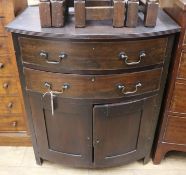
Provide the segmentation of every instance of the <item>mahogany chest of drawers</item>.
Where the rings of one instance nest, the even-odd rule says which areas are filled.
[[[156,29],[144,28],[142,24],[132,30],[128,28],[118,29],[113,28],[106,25],[91,24],[84,29],[75,29],[73,21],[61,29],[41,29],[39,18],[38,7],[30,7],[8,26],[9,31],[13,32],[14,43],[22,84],[28,118],[32,134],[33,144],[37,163],[41,164],[43,159],[66,164],[77,167],[83,167],[98,168],[119,165],[143,158],[145,163],[148,162],[160,108],[170,60],[175,36],[179,31],[179,26],[164,13],[160,10]]]
[[[25,119],[26,119],[23,105],[23,101],[18,72],[16,63],[15,54],[13,47],[13,44],[11,34],[6,31],[5,27],[8,23],[14,19],[16,15],[17,15],[27,7],[27,0],[0,0],[0,145],[19,145],[23,146],[27,145],[31,145],[30,137],[27,132],[27,127]]]
[[[176,151],[186,151],[186,0],[177,0],[171,1],[165,0],[164,8],[167,13],[179,23],[182,28],[178,42],[178,46],[174,49],[176,50],[175,56],[175,60],[172,66],[172,71],[170,75],[170,79],[167,90],[165,103],[162,111],[161,127],[159,128],[158,139],[153,160],[155,164],[159,164],[164,157],[166,153],[173,150]]]

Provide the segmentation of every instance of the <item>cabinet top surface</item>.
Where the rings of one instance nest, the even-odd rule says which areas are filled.
[[[144,27],[142,19],[142,14],[139,15],[138,27],[134,28],[126,28],[128,27],[120,28],[113,28],[111,24],[107,20],[107,22],[103,21],[97,22],[89,22],[85,28],[75,28],[74,21],[73,17],[69,17],[69,19],[64,28],[41,28],[40,24],[39,11],[38,5],[33,7],[29,7],[20,15],[13,21],[7,26],[8,31],[15,33],[38,36],[51,37],[56,37],[74,39],[114,39],[137,38],[142,38],[155,36],[159,36],[168,34],[172,34],[180,31],[180,27],[164,12],[161,10],[159,10],[159,13],[156,27],[150,28]]]

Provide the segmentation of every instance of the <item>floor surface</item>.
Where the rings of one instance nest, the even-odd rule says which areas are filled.
[[[0,147],[0,175],[13,175],[11,174],[18,175],[186,175],[186,153],[173,152],[169,153],[160,165],[153,165],[151,161],[147,165],[143,165],[142,161],[137,161],[133,163],[119,167],[99,170],[78,169],[67,167],[62,165],[56,164],[46,161],[44,161],[43,165],[39,166],[36,164],[32,147]]]

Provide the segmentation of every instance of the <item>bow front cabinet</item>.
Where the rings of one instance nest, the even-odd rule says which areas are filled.
[[[120,165],[143,158],[145,163],[149,160],[150,153],[158,118],[169,66],[171,60],[172,50],[175,38],[179,32],[180,27],[162,11],[160,9],[156,28],[145,28],[140,19],[138,27],[133,29],[127,28],[114,28],[105,24],[91,24],[85,28],[75,28],[73,19],[63,28],[48,28],[42,29],[40,26],[38,7],[30,7],[8,25],[8,30],[11,31],[13,36],[20,76],[22,81],[22,88],[30,127],[32,131],[32,139],[37,163],[41,164],[43,160],[48,160],[69,165],[74,167],[99,168]]]

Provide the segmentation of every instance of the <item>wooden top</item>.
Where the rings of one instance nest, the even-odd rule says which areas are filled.
[[[112,21],[89,22],[85,28],[75,28],[74,21],[73,17],[69,17],[69,21],[67,23],[64,28],[41,28],[40,24],[39,11],[38,5],[34,7],[29,7],[20,15],[12,22],[7,26],[8,31],[16,33],[31,35],[39,36],[64,38],[71,39],[115,39],[142,38],[154,36],[159,36],[168,34],[172,34],[180,31],[180,28],[166,13],[161,10],[159,12],[157,23],[156,27],[150,28],[144,27],[142,19],[142,14],[140,14],[139,22],[138,23],[138,27],[134,28],[126,28],[128,27],[120,28],[113,28],[111,22]]]

